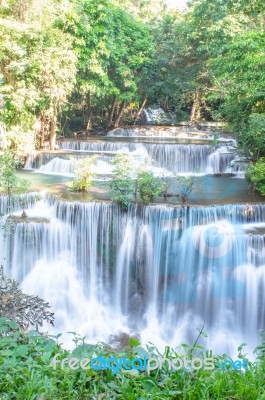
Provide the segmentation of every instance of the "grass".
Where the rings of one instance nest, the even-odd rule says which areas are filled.
[[[0,318],[0,400],[83,400],[87,399],[104,400],[114,400],[177,399],[202,400],[206,399],[249,400],[258,400],[265,399],[265,347],[264,343],[256,349],[257,358],[255,362],[248,362],[248,371],[242,370],[219,369],[216,364],[227,359],[226,355],[214,356],[214,362],[217,367],[212,370],[203,370],[182,369],[175,371],[169,370],[165,362],[161,370],[148,371],[128,370],[122,369],[115,374],[109,369],[97,371],[91,368],[84,370],[80,366],[75,370],[71,369],[67,363],[61,368],[58,361],[56,368],[51,365],[55,354],[60,362],[65,358],[74,357],[78,359],[101,357],[126,357],[131,360],[136,357],[143,359],[143,356],[173,358],[178,357],[182,351],[186,350],[187,358],[206,352],[199,346],[191,347],[184,345],[176,350],[167,347],[162,355],[154,345],[148,344],[144,349],[135,339],[129,340],[129,346],[124,350],[114,350],[105,344],[89,345],[84,342],[84,338],[74,335],[75,349],[71,352],[62,348],[59,343],[60,335],[56,337],[46,336],[33,331],[26,333],[21,331],[15,323],[4,318]],[[239,346],[238,359],[247,361],[244,352],[244,346]]]

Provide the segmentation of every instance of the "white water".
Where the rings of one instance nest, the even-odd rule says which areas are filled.
[[[89,141],[80,142],[70,141],[62,142],[61,143],[61,149],[67,151],[64,153],[36,153],[29,156],[25,168],[37,170],[42,173],[55,174],[70,176],[73,174],[73,166],[74,160],[80,157],[88,157],[97,152],[101,155],[94,169],[95,173],[101,175],[108,175],[112,174],[112,158],[119,152],[129,155],[138,164],[145,164],[157,176],[169,176],[176,174],[200,175],[222,173],[234,173],[242,177],[244,173],[245,166],[239,163],[235,163],[236,169],[232,166],[233,162],[238,159],[235,149],[228,146],[214,147],[208,144],[169,144],[147,143],[136,143]]]
[[[122,212],[118,206],[105,202],[74,203],[62,202],[50,197],[37,203],[29,197],[28,202],[28,220],[13,222],[13,229],[2,235],[0,253],[6,272],[19,281],[25,292],[37,294],[51,303],[56,319],[55,332],[77,331],[80,335],[87,335],[89,342],[107,341],[111,335],[123,333],[139,334],[143,343],[150,341],[162,348],[166,345],[176,346],[182,343],[192,344],[197,336],[196,328],[201,328],[205,320],[205,330],[209,336],[202,344],[212,349],[217,353],[226,353],[232,357],[236,356],[236,347],[245,341],[250,351],[259,343],[259,330],[265,328],[265,205],[230,205],[210,207],[175,208],[162,205],[141,207],[131,206],[127,212]],[[246,166],[240,162],[233,139],[223,138],[214,146],[206,142],[202,144],[157,143],[156,136],[166,137],[169,131],[174,136],[197,138],[209,141],[210,133],[174,128],[162,128],[154,131],[141,128],[136,132],[129,128],[114,131],[109,135],[117,135],[117,141],[108,140],[64,141],[60,143],[60,152],[37,152],[28,157],[26,167],[44,173],[72,176],[74,161],[98,152],[99,156],[93,171],[99,175],[112,175],[112,158],[119,152],[129,154],[132,164],[132,171],[142,163],[157,176],[227,173],[235,172],[242,177]],[[8,208],[7,198],[0,198],[0,209],[3,215],[14,211],[18,215],[22,214],[20,202]],[[148,143],[119,139],[119,136],[152,136]]]
[[[20,281],[25,292],[38,294],[51,304],[56,317],[56,331],[76,331],[87,336],[89,341],[108,340],[110,335],[124,332],[139,333],[143,342],[151,341],[160,346],[193,342],[197,334],[196,328],[202,326],[204,321],[209,338],[202,343],[219,353],[225,352],[231,356],[236,354],[236,346],[245,341],[252,350],[259,341],[258,331],[265,328],[265,234],[245,234],[261,228],[265,220],[265,205],[231,205],[211,207],[174,208],[166,206],[131,207],[127,213],[122,213],[118,207],[109,203],[74,203],[60,202],[51,196],[26,210],[29,217],[44,217],[49,220],[44,222],[31,220],[14,224],[14,232],[2,236],[1,260],[8,274]],[[0,199],[1,210],[6,211],[5,199]]]
[[[166,114],[162,108],[155,108],[157,109],[151,108],[146,108],[148,109],[144,109],[143,112],[145,116],[147,126],[148,125],[152,125],[164,123],[169,120],[169,118]]]
[[[122,128],[116,128],[108,132],[107,136],[109,137],[126,138],[130,137],[139,138],[143,137],[152,138],[163,138],[188,139],[193,140],[197,139],[201,140],[214,141],[224,143],[226,142],[231,144],[236,145],[236,141],[232,138],[228,137],[220,137],[216,138],[214,134],[210,131],[202,131],[195,128],[186,127],[182,126],[181,127],[175,126],[158,126],[154,127],[138,126]]]

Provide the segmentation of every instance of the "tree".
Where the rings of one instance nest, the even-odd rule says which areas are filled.
[[[260,158],[257,163],[252,164],[249,168],[247,172],[246,177],[251,181],[253,189],[258,191],[258,192],[264,196],[265,196],[265,158]]]
[[[3,194],[8,196],[8,211],[10,210],[11,206],[14,201],[18,201],[22,208],[22,216],[25,217],[26,215],[24,209],[26,208],[27,202],[23,195],[29,191],[30,184],[29,180],[17,178],[16,171],[20,164],[19,159],[13,153],[9,151],[4,152],[0,152],[0,162],[1,166],[0,177],[0,195]]]
[[[245,128],[238,134],[241,146],[256,160],[261,156],[265,156],[265,113],[260,114],[256,113],[250,114]]]
[[[54,314],[49,310],[50,306],[37,296],[31,296],[24,294],[19,288],[18,284],[13,280],[4,275],[2,266],[0,268],[0,318],[4,317],[18,324],[23,330],[33,324],[37,330],[39,326],[42,326],[44,321],[45,321],[53,325],[54,321]]]
[[[164,185],[159,178],[155,177],[153,173],[150,171],[140,170],[137,175],[135,182],[136,188],[136,196],[137,202],[139,202],[145,204],[149,203],[162,194],[164,190]]]
[[[4,151],[6,152],[0,152],[0,162],[1,166],[0,177],[0,191],[2,194],[6,194],[11,197],[13,194],[21,194],[27,192],[30,184],[27,180],[23,179],[19,179],[16,175],[16,170],[19,165],[19,159],[11,152]]]
[[[152,39],[147,28],[141,23],[121,9],[104,0],[85,0],[79,8],[75,20],[68,23],[68,30],[75,38],[75,48],[78,55],[78,66],[77,80],[74,93],[71,100],[71,112],[81,116],[82,120],[80,127],[90,131],[96,123],[106,126],[118,126],[126,109],[138,105],[141,100],[138,86],[143,68],[150,58],[152,51]]]
[[[122,208],[126,209],[131,202],[131,199],[135,192],[134,182],[132,175],[133,172],[131,166],[131,162],[130,158],[126,155],[119,153],[114,157],[113,162],[113,178],[110,184],[111,192],[110,194],[112,201],[116,202],[120,204]]]
[[[259,0],[252,2],[245,0],[240,0],[236,2],[228,1],[199,0],[190,2],[190,19],[194,29],[194,35],[198,44],[197,48],[208,66],[211,83],[208,101],[212,102],[215,108],[215,113],[229,122],[236,132],[245,128],[250,113],[264,112],[264,77],[262,73],[264,61],[264,18],[265,4]]]
[[[113,178],[110,185],[111,191],[111,199],[120,204],[123,208],[127,208],[129,204],[133,202],[133,200],[137,203],[146,204],[154,200],[158,196],[162,194],[165,189],[165,184],[150,171],[146,170],[145,169],[144,165],[136,166],[128,156],[123,154],[117,154],[113,161],[114,168],[113,173]]]
[[[19,149],[21,138],[24,138],[24,147],[27,151],[28,141],[36,141],[42,146],[46,135],[50,140],[50,148],[54,150],[58,116],[72,89],[75,76],[75,54],[72,48],[72,38],[60,28],[71,9],[71,3],[62,1],[55,3],[50,0],[44,0],[41,4],[34,2],[24,5],[21,0],[17,3],[10,0],[0,10],[0,32],[1,36],[0,45],[0,71],[2,87],[0,89],[4,102],[4,106],[0,111],[0,117],[6,125],[15,150]]]
[[[195,176],[182,176],[176,175],[173,177],[174,178],[170,177],[163,178],[164,185],[163,190],[163,195],[165,199],[169,198],[176,198],[178,202],[179,201],[180,201],[182,206],[185,206],[190,195],[194,189],[195,184],[202,178]],[[169,187],[171,187],[172,192],[170,194],[169,191]],[[173,184],[175,186],[170,186]]]
[[[199,178],[195,176],[177,176],[175,177],[176,187],[177,185],[176,191],[176,195],[179,200],[180,200],[182,205],[185,205],[187,201],[189,196],[193,190],[194,189],[194,185],[198,182]]]
[[[164,0],[114,0],[115,4],[116,4],[121,8],[127,12],[135,16],[139,20],[146,22],[160,18],[166,10],[166,4]]]
[[[93,179],[94,175],[93,168],[99,156],[95,155],[90,157],[81,159],[74,162],[74,178],[70,185],[70,191],[84,192],[88,191],[91,187],[93,183]]]
[[[234,126],[235,130],[241,130],[245,128],[248,118],[251,113],[257,113],[265,111],[264,95],[265,79],[262,71],[265,58],[264,45],[265,47],[265,34],[261,32],[252,31],[242,33],[240,36],[236,37],[227,45],[223,49],[222,53],[212,61],[212,67],[215,71],[215,80],[218,88],[223,99],[222,109],[227,120]]]
[[[193,121],[197,121],[204,118],[208,111],[208,107],[206,103],[208,93],[211,86],[211,80],[208,67],[206,53],[202,51],[199,40],[195,32],[196,29],[190,14],[179,14],[178,11],[163,15],[163,19],[157,21],[152,27],[155,45],[155,53],[152,61],[144,72],[142,86],[147,88],[147,96],[151,104],[157,104],[167,111],[171,111],[176,112],[180,119],[189,119]]]

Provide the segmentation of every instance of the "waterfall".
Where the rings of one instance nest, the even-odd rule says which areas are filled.
[[[172,115],[170,119],[169,117],[162,108],[155,108],[157,109],[152,108],[148,108],[143,110],[144,115],[146,120],[146,124],[149,125],[153,125],[165,123],[172,123],[174,118],[173,119]],[[170,120],[171,118],[171,122]]]
[[[123,149],[129,149],[126,151],[131,151],[135,150],[135,145],[134,143],[130,143],[103,141],[98,141],[94,140],[88,141],[81,141],[65,140],[60,142],[60,149],[65,150],[89,151],[106,152],[106,151],[111,152],[116,152]]]
[[[24,291],[37,294],[49,301],[55,313],[57,331],[75,330],[88,336],[89,341],[107,340],[111,334],[122,332],[138,332],[144,342],[151,341],[160,345],[168,344],[175,346],[186,342],[191,343],[196,335],[196,328],[202,326],[204,320],[209,339],[205,339],[205,344],[217,352],[225,352],[232,356],[236,351],[236,345],[246,341],[252,349],[258,342],[258,331],[265,328],[265,254],[264,250],[265,238],[265,205],[261,204],[182,208],[163,205],[143,206],[130,206],[127,212],[123,212],[117,205],[106,202],[63,202],[50,195],[36,204],[29,204],[27,221],[14,220],[12,232],[2,237],[1,260],[8,274],[21,282]],[[46,220],[35,220],[39,215]]]
[[[211,153],[207,161],[207,166],[206,171],[209,173],[215,173],[226,172],[229,167],[229,165],[235,158],[235,154],[233,150],[231,153],[227,147],[223,146],[221,146],[215,151]]]
[[[236,146],[236,141],[232,137],[226,136],[220,136],[216,137],[214,133],[208,130],[200,130],[193,127],[185,126],[129,126],[127,127],[116,128],[107,133],[107,138],[126,138],[130,137],[139,138],[145,138],[176,139],[196,140],[205,141],[214,141],[222,143],[228,143]]]
[[[0,198],[0,217],[8,214],[15,211],[29,208],[33,206],[39,199],[39,194],[37,193],[27,193],[29,194],[14,195],[10,196],[6,195],[1,195]]]
[[[40,173],[49,174],[60,175],[72,177],[74,172],[74,165],[75,161],[98,153],[94,151],[85,153],[77,151],[73,153],[68,152],[64,153],[33,153],[27,157],[27,161],[24,168],[29,170],[33,169]],[[111,157],[113,157],[113,153],[110,154],[102,152],[99,156],[95,164],[92,168],[92,172],[94,170],[95,174],[104,175],[112,173]]]
[[[146,147],[148,152],[152,158],[156,161],[159,166],[166,168],[171,171],[177,173],[206,173],[209,161],[208,161],[214,149],[211,145],[173,145],[151,144],[147,144]],[[225,165],[227,165],[228,160],[224,160],[223,165],[219,162],[219,170],[217,166],[217,172],[224,172]],[[212,172],[216,172],[215,170]]]
[[[233,172],[230,165],[238,157],[234,148],[222,145],[216,148],[209,144],[178,144],[146,143],[99,141],[62,141],[60,144],[60,152],[46,153],[48,152],[37,152],[29,155],[25,167],[27,169],[33,169],[43,173],[70,175],[73,173],[73,160],[83,157],[88,157],[95,153],[100,155],[101,164],[95,169],[98,174],[111,174],[112,170],[112,158],[119,152],[125,153],[137,159],[137,163],[142,162],[153,167],[154,171],[157,175],[167,175],[168,173],[207,174]]]

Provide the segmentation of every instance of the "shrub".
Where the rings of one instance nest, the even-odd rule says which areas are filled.
[[[122,208],[127,208],[130,203],[134,200],[138,203],[146,204],[154,200],[154,198],[162,194],[165,189],[165,184],[160,179],[155,177],[151,171],[144,170],[142,165],[136,167],[131,161],[130,157],[124,154],[117,154],[113,161],[114,168],[113,172],[114,176],[110,185],[111,189],[111,199],[121,205]]]
[[[265,114],[252,113],[254,114],[250,114],[247,126],[239,136],[240,143],[256,160],[261,156],[265,156]]]
[[[196,370],[185,369],[169,370],[167,362],[163,363],[162,369],[150,371],[150,375],[145,371],[120,369],[115,375],[110,368],[97,371],[91,368],[84,370],[78,364],[76,369],[71,369],[67,361],[63,369],[59,364],[64,359],[90,359],[98,357],[115,358],[141,359],[148,358],[183,358],[184,350],[188,360],[193,349],[197,351],[196,356],[201,356],[205,350],[196,345],[192,347],[185,344],[176,349],[167,348],[161,353],[155,346],[150,343],[144,349],[135,341],[129,341],[130,349],[123,349],[115,350],[104,344],[90,345],[85,343],[84,339],[74,335],[74,341],[76,346],[72,352],[65,350],[50,337],[44,336],[32,331],[27,333],[21,331],[15,323],[0,318],[0,331],[8,331],[8,335],[0,340],[0,399],[49,399],[62,400],[101,399],[107,400],[118,399],[127,400],[140,399],[144,400],[165,399],[169,400],[222,399],[238,399],[251,400],[264,398],[264,374],[265,370],[264,351],[264,342],[257,350],[257,361],[253,363],[248,362],[249,366],[247,371],[218,368],[218,364],[227,360],[228,355],[214,356],[215,369],[211,370],[200,369]],[[243,345],[238,348],[238,358],[247,361],[242,351]],[[57,364],[55,368],[53,359],[56,354]],[[57,335],[55,340],[61,336]]]
[[[161,195],[164,190],[164,185],[159,178],[156,178],[152,172],[143,170],[143,171],[138,172],[135,183],[136,186],[137,200],[138,201],[145,204],[150,202],[154,200],[157,196]]]
[[[23,179],[19,179],[16,175],[16,170],[19,166],[19,160],[13,153],[9,151],[0,152],[0,162],[1,166],[0,179],[0,191],[4,194],[10,196],[14,194],[21,194],[27,192],[29,188],[30,184],[27,180]]]
[[[71,191],[82,192],[88,191],[91,187],[93,182],[94,174],[92,170],[92,168],[95,164],[98,158],[97,154],[92,156],[75,161],[74,166],[74,178],[70,185],[70,189]]]
[[[175,179],[177,187],[176,191],[176,195],[180,200],[183,205],[187,202],[189,196],[193,190],[195,183],[201,178],[199,178],[195,176],[176,176],[176,179]]]
[[[17,283],[4,275],[2,266],[0,269],[0,317],[4,317],[17,323],[21,328],[25,328],[33,324],[37,328],[43,324],[43,321],[53,324],[54,319],[53,314],[49,310],[50,306],[37,296],[30,296],[23,293],[19,288]],[[1,338],[1,331],[0,336]]]
[[[134,181],[132,177],[132,169],[130,159],[127,155],[121,154],[117,154],[113,160],[113,167],[114,165],[113,174],[113,178],[110,185],[111,191],[111,199],[121,205],[122,208],[127,208],[131,201],[131,197],[133,196],[135,188]]]
[[[265,158],[260,158],[259,161],[254,164],[251,165],[248,170],[246,174],[246,177],[251,181],[253,188],[263,195],[265,195]]]
[[[35,150],[36,146],[36,135],[34,129],[24,129],[23,130],[21,126],[14,126],[7,131],[7,136],[8,146],[17,154],[21,156],[24,156]]]

